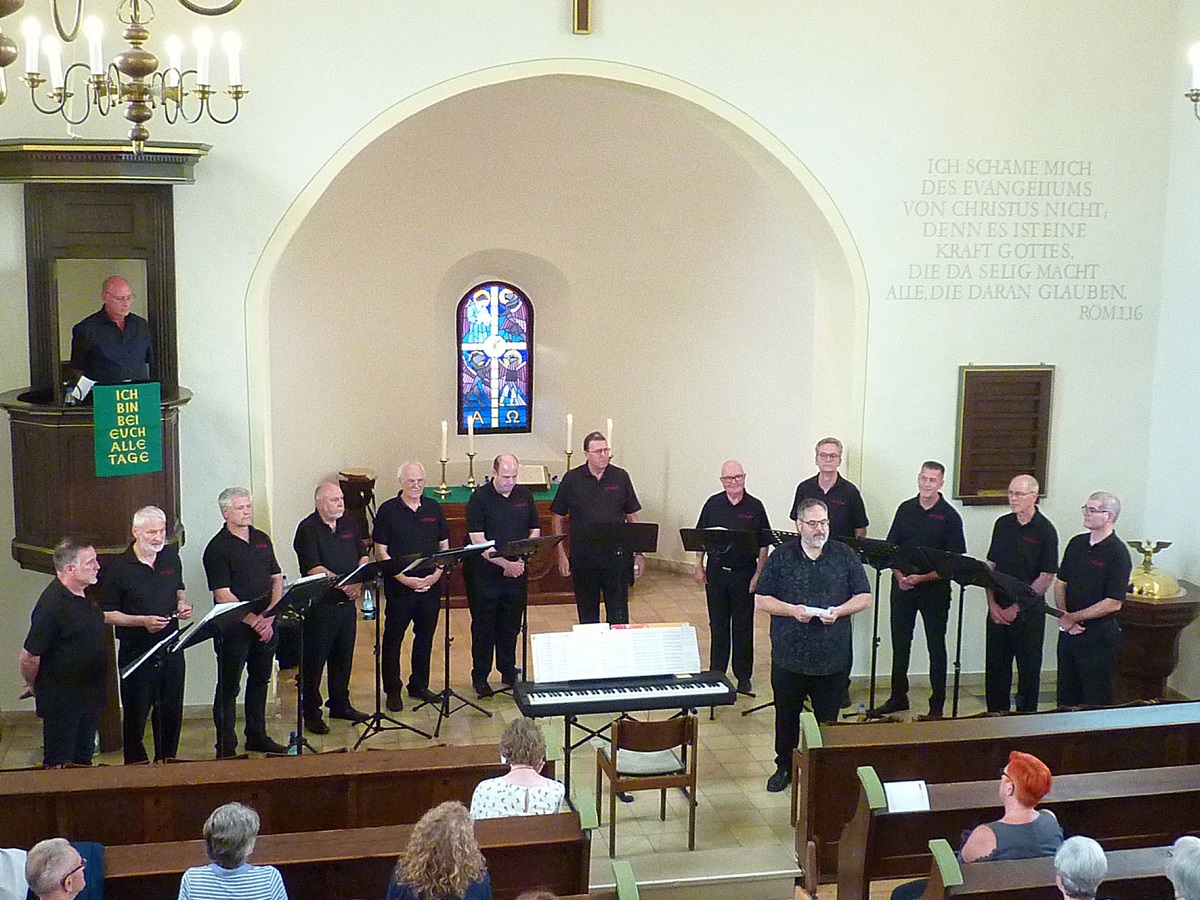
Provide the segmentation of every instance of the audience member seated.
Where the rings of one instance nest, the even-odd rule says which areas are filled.
[[[1172,847],[1171,856],[1167,864],[1165,874],[1171,883],[1177,900],[1200,900],[1200,838],[1192,836],[1185,836],[1178,839]]]
[[[85,861],[78,851],[64,838],[52,838],[37,843],[27,854],[25,866],[25,876],[29,890],[41,900],[74,900],[86,886]]]
[[[387,900],[492,900],[491,878],[486,869],[486,863],[475,838],[473,823],[466,807],[456,801],[446,801],[425,813],[415,825],[405,852],[398,860],[387,893]]]
[[[499,742],[502,760],[509,764],[510,770],[506,775],[481,782],[474,791],[470,809],[471,818],[480,819],[555,813],[559,811],[565,792],[564,784],[539,774],[545,763],[546,745],[542,729],[532,720],[525,717],[512,721],[506,728]]]
[[[183,874],[178,900],[288,900],[280,871],[273,866],[256,866],[249,864],[248,859],[254,848],[260,825],[260,818],[254,809],[234,801],[219,807],[210,815],[203,828],[206,853],[211,863],[207,866],[190,868]]]
[[[13,848],[0,848],[0,900],[26,900],[28,893],[28,886],[25,875],[25,869],[27,854],[26,850]]]
[[[1099,886],[1107,875],[1108,863],[1102,847],[1093,839],[1082,836],[1073,836],[1062,843],[1054,857],[1057,886],[1066,900],[1095,900]]]
[[[1047,766],[1034,755],[1012,750],[1007,764],[1001,774],[998,791],[1005,812],[1001,819],[977,827],[971,831],[959,854],[964,863],[988,860],[1011,860],[1053,856],[1063,843],[1062,829],[1053,813],[1048,810],[1037,810],[1036,806],[1051,788],[1052,776]],[[892,900],[914,900],[925,892],[926,880],[899,885],[892,893]]]

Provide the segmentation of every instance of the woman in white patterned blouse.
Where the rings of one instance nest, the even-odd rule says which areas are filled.
[[[531,719],[521,718],[509,723],[500,740],[501,758],[509,763],[510,769],[506,775],[481,782],[474,791],[470,809],[471,816],[476,819],[545,814],[553,814],[560,810],[566,788],[560,783],[539,774],[544,765],[546,752],[545,740],[541,730]]]

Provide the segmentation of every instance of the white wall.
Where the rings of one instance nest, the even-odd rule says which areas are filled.
[[[1158,337],[1148,454],[1149,482],[1145,531],[1149,537],[1173,540],[1173,546],[1155,558],[1158,564],[1194,583],[1200,583],[1200,518],[1194,513],[1200,493],[1200,469],[1196,464],[1196,448],[1200,443],[1200,418],[1197,414],[1196,389],[1200,381],[1200,361],[1196,353],[1197,320],[1196,298],[1200,291],[1200,276],[1195,263],[1200,254],[1200,214],[1197,209],[1200,181],[1195,162],[1200,139],[1200,124],[1182,93],[1190,87],[1190,71],[1184,64],[1188,48],[1200,38],[1200,2],[1181,3],[1177,38],[1169,48],[1169,59],[1178,60],[1172,91],[1171,180],[1166,211],[1162,292],[1164,311]],[[1200,623],[1194,623],[1184,632],[1180,663],[1170,685],[1190,697],[1200,696]]]
[[[403,0],[329,18],[313,0],[247,5],[227,20],[246,33],[249,96],[237,124],[174,129],[152,122],[155,137],[214,143],[194,186],[176,189],[180,378],[197,396],[182,414],[183,512],[191,537],[183,555],[191,591],[204,596],[198,555],[217,526],[216,493],[255,474],[260,504],[285,551],[314,480],[345,464],[376,464],[384,493],[389,469],[405,455],[433,456],[437,420],[450,417],[449,312],[424,315],[431,301],[449,303],[487,258],[522,268],[548,289],[539,311],[539,424],[527,443],[535,456],[558,449],[561,414],[571,407],[580,423],[617,418],[619,462],[632,468],[644,501],[669,531],[690,519],[721,458],[739,452],[778,517],[791,484],[810,472],[809,442],[829,429],[847,436],[877,534],[882,533],[924,457],[951,457],[958,365],[1045,362],[1057,367],[1048,511],[1064,538],[1079,528],[1076,510],[1088,491],[1108,487],[1126,500],[1121,533],[1169,538],[1196,498],[1172,488],[1189,457],[1163,448],[1197,412],[1188,371],[1171,365],[1191,351],[1187,252],[1195,238],[1190,141],[1181,110],[1182,45],[1195,17],[1195,2],[1129,5],[1119,0],[906,3],[901,16],[884,0],[816,5],[728,0],[603,0],[590,37],[570,35],[569,3],[471,0],[449,5]],[[1100,266],[1088,283],[1122,285],[1126,299],[1108,304],[1142,308],[1140,321],[1081,321],[1078,302],[1053,301],[906,301],[887,299],[892,286],[946,286],[948,278],[909,278],[909,266],[935,262],[937,240],[921,234],[937,217],[905,214],[904,200],[920,199],[929,158],[1085,160],[1093,198],[1106,204],[1085,238],[1069,240],[1077,262]],[[850,358],[851,408],[805,416],[830,375],[806,366],[789,428],[772,393],[750,384],[746,411],[717,415],[706,441],[689,425],[697,399],[674,356],[651,337],[664,312],[686,314],[686,335],[711,350],[710,325],[763,324],[773,298],[799,284],[848,302],[866,331],[865,353]],[[446,146],[478,122],[543,122],[536,109],[490,107],[487,90],[429,109],[428,126],[398,127],[389,110],[454,83],[484,88],[510,66],[533,59],[549,72],[622,65],[707,98],[729,115],[701,116],[679,103],[648,103],[640,90],[596,113],[641,117],[626,135],[587,134],[588,110],[565,110],[563,128],[595,150],[591,169],[546,138],[544,154],[491,171],[479,145]],[[387,400],[380,428],[336,433],[327,450],[300,448],[298,423],[336,418],[319,404],[340,386],[300,372],[289,351],[320,345],[316,362],[344,361],[365,334],[349,321],[373,316],[367,338],[374,355],[396,358],[388,336],[402,321],[422,346],[412,382],[431,388],[428,401]],[[0,186],[0,297],[8,334],[25,334],[20,189]],[[33,596],[44,579],[0,562],[0,658],[14,659]],[[731,371],[771,374],[789,348],[782,330],[744,328],[730,339]],[[843,257],[845,283],[829,285],[803,255],[804,193],[833,225],[815,261],[827,265],[831,243]],[[0,137],[62,134],[14,93],[0,118]],[[600,313],[595,292],[610,284],[620,296],[610,322],[634,339],[608,346],[590,339]],[[684,227],[663,216],[647,231],[620,231],[625,208],[653,213],[658,196],[693,217]],[[531,221],[488,220],[469,213],[481,188],[513,205]],[[970,550],[982,554],[996,510],[970,509],[966,515]],[[27,383],[27,364],[18,339],[0,363],[6,388]],[[981,600],[970,615],[964,669],[982,668]],[[386,171],[386,150],[400,154],[405,168],[367,195],[361,173]],[[163,2],[152,33],[193,27],[196,19]],[[814,307],[818,354],[843,323],[820,316],[839,302]],[[635,373],[606,390],[583,376],[609,369]],[[212,672],[194,665],[188,698],[201,702]],[[0,707],[17,709],[15,678],[0,683]],[[779,310],[801,331],[811,314],[788,304]],[[338,177],[341,157],[385,134]],[[591,193],[621,176],[629,197]],[[545,192],[583,170],[580,190]],[[120,123],[105,122],[82,133],[117,136]],[[870,292],[869,310],[843,300]],[[1039,289],[1039,278],[1004,282]],[[407,293],[378,289],[394,278]],[[446,182],[456,171],[470,192]],[[366,213],[389,228],[373,233]],[[481,442],[481,458],[500,442]]]

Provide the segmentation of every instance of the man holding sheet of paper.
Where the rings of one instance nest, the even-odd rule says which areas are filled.
[[[850,617],[870,605],[870,585],[858,556],[841,542],[829,541],[829,518],[827,506],[818,499],[803,499],[796,508],[796,524],[800,540],[780,545],[767,561],[756,586],[755,607],[771,615],[772,665],[771,677],[775,708],[776,771],[767,781],[767,791],[780,793],[791,784],[791,756],[799,741],[799,718],[805,699],[810,699],[818,722],[837,721],[851,638]]]

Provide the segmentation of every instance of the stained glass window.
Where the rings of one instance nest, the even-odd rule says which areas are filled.
[[[476,433],[501,433],[530,432],[533,395],[532,364],[533,306],[518,288],[503,282],[488,282],[472,288],[459,303],[457,312],[458,357],[458,433],[466,433],[468,420],[473,419]]]

